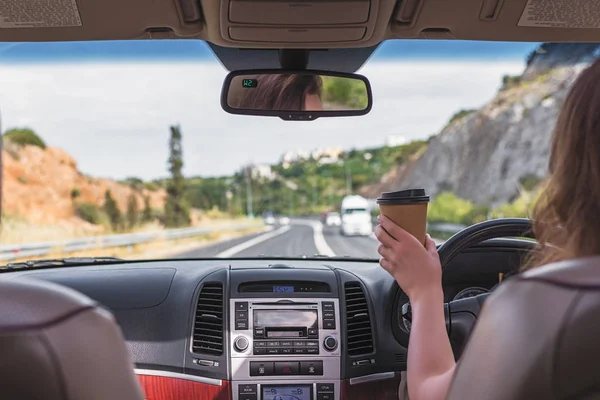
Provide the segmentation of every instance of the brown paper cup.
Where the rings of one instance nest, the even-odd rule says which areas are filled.
[[[418,204],[388,205],[380,205],[380,213],[385,216],[406,231],[418,239],[421,243],[425,244],[426,226],[428,203],[422,203]]]
[[[418,239],[421,243],[425,244],[427,213],[428,205],[430,198],[426,194],[424,189],[409,189],[395,192],[384,192],[377,200],[381,213],[403,229]]]

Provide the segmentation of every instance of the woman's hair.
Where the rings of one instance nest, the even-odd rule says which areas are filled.
[[[600,254],[600,61],[596,61],[580,75],[569,92],[560,112],[552,140],[549,167],[549,180],[536,205],[534,212],[534,230],[537,240],[537,245],[526,264],[525,269],[563,260]]]
[[[307,95],[316,95],[321,96],[322,86],[321,76],[308,74],[276,74],[258,78],[257,88],[245,89],[239,104],[239,108],[250,109],[292,111],[300,111],[305,109],[305,100]]]

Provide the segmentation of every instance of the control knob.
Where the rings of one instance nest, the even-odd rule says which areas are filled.
[[[247,338],[244,336],[239,336],[235,339],[234,343],[234,347],[237,352],[243,352],[247,350],[249,346],[249,342]]]
[[[333,351],[337,348],[338,344],[338,342],[336,338],[332,336],[327,336],[324,340],[323,344],[324,348],[328,351]]]

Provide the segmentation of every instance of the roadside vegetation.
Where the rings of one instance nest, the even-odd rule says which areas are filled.
[[[6,131],[3,135],[4,141],[12,143],[21,146],[29,145],[39,147],[45,150],[46,146],[44,141],[31,129],[27,128],[14,128]]]
[[[323,77],[322,99],[326,105],[329,104],[346,107],[352,109],[362,110],[366,108],[368,104],[368,96],[365,84],[361,80],[336,77]]]

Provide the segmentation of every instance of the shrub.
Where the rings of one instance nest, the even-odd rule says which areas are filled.
[[[96,205],[92,203],[83,202],[76,204],[75,209],[75,214],[80,218],[85,221],[95,225],[101,225],[107,223],[108,221],[107,215]]]
[[[28,182],[26,178],[22,176],[18,176],[18,181],[22,184],[27,184],[27,182]]]
[[[16,128],[8,130],[4,133],[3,138],[10,142],[18,144],[22,146],[28,145],[35,146],[45,149],[46,145],[44,141],[32,130],[28,128]]]
[[[80,192],[79,188],[75,187],[76,188],[73,188],[70,195],[72,200],[74,200],[80,197],[81,196],[81,192]]]
[[[104,211],[108,217],[108,219],[113,230],[116,231],[122,228],[122,215],[115,200],[112,196],[110,190],[106,190],[105,195],[105,202],[103,208]]]
[[[519,178],[519,182],[523,188],[524,189],[528,191],[531,191],[535,189],[542,182],[542,178],[541,178],[534,174],[527,174],[525,175],[524,175]]]
[[[474,109],[461,109],[452,116],[449,121],[448,124],[449,125],[459,120],[476,111],[478,111]]]
[[[160,189],[160,186],[155,182],[144,182],[143,185],[144,188],[150,191],[156,191]]]
[[[467,200],[461,198],[450,192],[442,192],[435,197],[431,202],[428,209],[428,220],[431,222],[444,222],[469,224],[471,221],[475,207],[473,203]]]
[[[502,90],[508,89],[517,86],[521,83],[521,77],[519,76],[504,75],[502,78]]]
[[[136,196],[132,193],[128,199],[127,211],[126,216],[127,224],[129,229],[133,229],[137,225],[139,221],[139,211]]]

